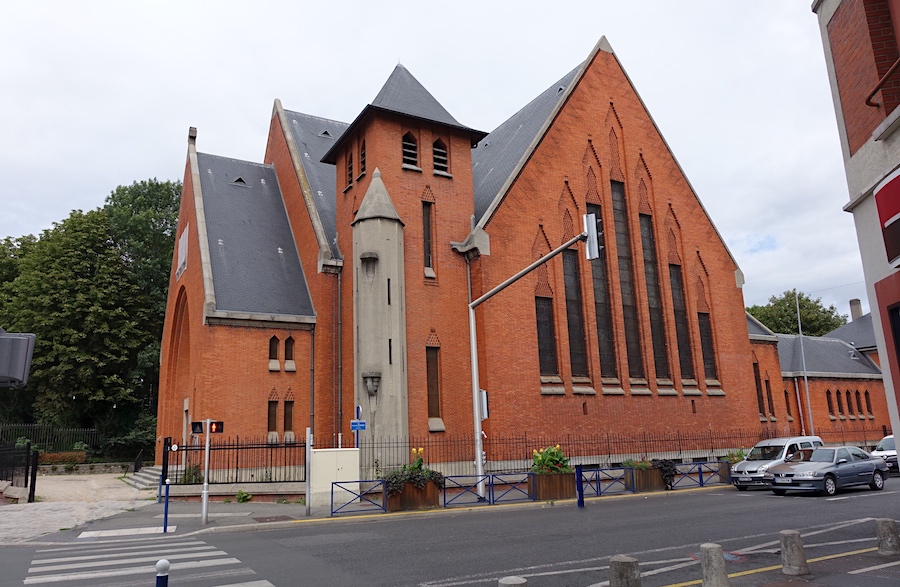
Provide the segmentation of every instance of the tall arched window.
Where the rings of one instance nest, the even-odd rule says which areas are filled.
[[[857,389],[855,392],[855,396],[858,416],[861,418],[865,416],[864,415],[860,392]]]
[[[851,392],[848,390],[846,390],[846,402],[848,415],[851,419],[855,419],[853,411],[853,404],[851,400]]]
[[[269,360],[278,360],[279,356],[279,339],[275,336],[271,336],[269,343]]]
[[[826,391],[826,396],[829,415],[830,415],[833,419],[835,415],[832,397],[832,392],[829,390]]]
[[[433,144],[433,161],[434,171],[444,173],[449,173],[449,161],[447,148],[442,140],[438,139]]]
[[[870,397],[869,391],[865,391],[864,394],[867,414],[871,417],[873,414]]]
[[[843,403],[843,397],[839,389],[835,394],[837,402],[838,413],[842,419],[845,418],[845,415]]]

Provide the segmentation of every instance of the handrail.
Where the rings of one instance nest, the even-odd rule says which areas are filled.
[[[887,80],[895,71],[900,65],[900,59],[899,57],[879,81],[872,91],[870,92],[865,101],[866,106],[877,107],[881,105],[871,101],[875,94],[880,90]]]

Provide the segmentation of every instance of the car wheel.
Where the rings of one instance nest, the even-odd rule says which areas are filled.
[[[829,475],[824,478],[824,487],[823,492],[825,495],[832,496],[837,493],[837,486],[836,481],[834,477]]]
[[[872,480],[868,487],[874,490],[882,490],[884,486],[884,479],[883,475],[880,470],[875,470],[873,474]]]
[[[786,494],[786,490],[784,489],[772,489],[772,492],[777,496],[783,496]]]
[[[749,488],[745,486],[736,486],[736,489],[739,491],[745,491]]]

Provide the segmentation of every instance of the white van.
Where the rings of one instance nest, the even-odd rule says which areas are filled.
[[[756,444],[743,461],[733,464],[731,470],[731,482],[739,490],[743,491],[750,487],[768,487],[763,479],[765,473],[771,467],[783,463],[787,457],[803,449],[811,449],[821,447],[825,445],[819,436],[798,436],[796,437],[782,437],[763,440]]]
[[[870,454],[882,458],[889,468],[889,474],[895,475],[898,474],[898,461],[894,435],[888,435],[882,439]]]

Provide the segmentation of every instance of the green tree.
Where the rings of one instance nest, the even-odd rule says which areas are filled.
[[[847,316],[840,314],[833,304],[826,308],[822,303],[820,298],[813,298],[802,292],[793,289],[784,292],[781,296],[771,296],[766,305],[757,305],[746,308],[748,312],[775,333],[786,334],[798,334],[797,299],[799,299],[800,319],[804,336],[821,336],[847,323]]]
[[[39,421],[62,426],[94,426],[108,434],[134,421],[139,395],[134,385],[139,354],[152,337],[144,326],[150,316],[147,295],[135,278],[112,237],[109,218],[101,209],[88,212],[74,211],[69,217],[43,233],[18,261],[18,275],[7,288],[10,295],[2,310],[10,331],[35,332],[37,339],[28,388],[34,395],[34,414]]]
[[[146,295],[147,320],[142,326],[150,335],[146,344],[139,352],[134,384],[146,409],[155,413],[159,374],[159,360],[169,281],[175,241],[182,186],[181,182],[159,182],[156,178],[134,183],[130,186],[120,186],[108,196],[103,209],[109,217],[111,235],[129,273]]]

